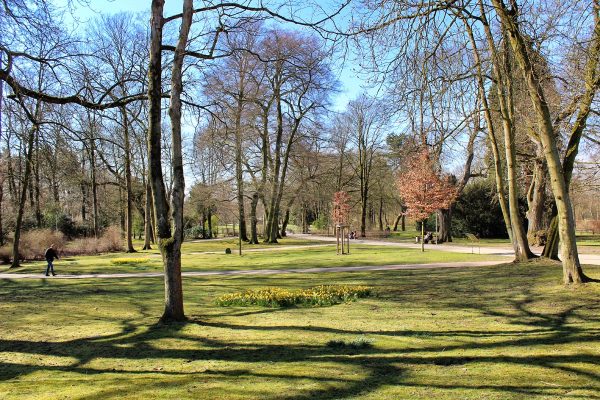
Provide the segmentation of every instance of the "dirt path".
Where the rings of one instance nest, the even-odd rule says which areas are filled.
[[[446,268],[469,268],[491,266],[504,263],[504,261],[484,261],[480,262],[465,262],[443,263],[415,264],[368,266],[327,267],[311,268],[285,269],[234,270],[212,271],[190,271],[181,273],[183,277],[215,276],[248,275],[302,274],[307,273],[355,272],[376,271],[403,270],[431,269]],[[160,272],[142,272],[138,273],[91,274],[65,275],[59,274],[55,276],[47,277],[42,273],[35,274],[29,273],[25,274],[13,273],[0,273],[0,280],[13,279],[84,279],[98,278],[100,279],[123,278],[149,278],[154,277],[159,278],[164,278],[164,273]]]

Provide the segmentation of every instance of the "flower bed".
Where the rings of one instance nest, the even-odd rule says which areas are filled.
[[[327,306],[349,301],[353,301],[359,298],[367,297],[372,294],[372,288],[365,286],[329,285],[322,285],[307,289],[291,290],[273,287],[269,288],[254,290],[250,290],[223,295],[217,298],[215,302],[220,306],[254,306],[273,307],[308,306]]]

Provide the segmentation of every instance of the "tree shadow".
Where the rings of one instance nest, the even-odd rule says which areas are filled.
[[[192,316],[187,322],[141,328],[138,320],[121,320],[115,333],[55,342],[0,339],[0,352],[20,353],[29,357],[25,364],[0,360],[0,383],[39,371],[73,373],[92,375],[123,374],[155,377],[157,382],[188,377],[192,380],[200,378],[234,381],[240,377],[291,382],[311,381],[309,389],[298,388],[285,393],[270,393],[264,397],[289,400],[332,399],[370,395],[385,387],[396,386],[418,389],[434,389],[450,392],[458,390],[493,392],[500,397],[545,397],[600,399],[596,394],[600,389],[600,354],[581,350],[560,351],[559,345],[593,344],[600,342],[600,315],[594,311],[598,306],[588,303],[587,311],[581,304],[559,304],[553,308],[536,308],[536,302],[543,300],[525,284],[507,293],[487,293],[484,289],[490,276],[466,282],[459,271],[445,278],[438,273],[427,275],[414,272],[413,281],[383,295],[379,298],[392,304],[432,298],[430,305],[451,310],[466,310],[479,317],[503,320],[497,330],[461,328],[460,322],[434,330],[404,329],[375,330],[329,327],[327,321],[309,326],[291,323],[281,325],[265,323],[250,324],[243,318],[287,311],[282,309],[257,309],[231,308],[215,310],[208,316]],[[579,385],[505,382],[488,382],[455,380],[420,382],[411,375],[415,369],[449,370],[457,367],[484,366],[492,368],[501,365],[511,368],[542,368],[550,377],[558,372],[574,376]],[[114,295],[124,289],[111,283],[66,285],[51,289],[46,281],[31,285],[42,301],[57,293],[60,298]],[[230,363],[232,369],[188,370],[182,367],[158,371],[149,364],[133,370],[120,368],[115,364],[99,368],[99,359],[154,360],[175,360],[180,367],[190,363],[216,361]],[[370,337],[420,339],[424,341],[403,340],[393,347],[375,345],[371,348],[353,349],[326,346],[322,334],[343,335],[366,335]],[[243,332],[247,330],[269,333],[282,331],[320,339],[310,343],[299,343],[295,338],[288,343],[244,339]],[[150,306],[141,298],[129,301],[140,315],[148,319],[153,317]],[[68,365],[46,365],[36,362],[41,356],[63,357],[75,360]],[[218,339],[205,334],[202,328],[223,329],[239,339]],[[358,376],[338,375],[334,371],[320,370],[321,364],[361,372]],[[87,398],[122,396],[121,389],[105,388]],[[286,366],[296,364],[315,364],[315,369],[306,368],[301,371],[287,371]],[[19,295],[19,284],[1,288],[5,296]],[[176,339],[177,347],[161,348],[154,343]],[[363,279],[368,283],[381,284],[382,274]],[[260,368],[264,362],[280,367],[274,372]],[[532,347],[548,348],[541,355],[527,352]],[[460,295],[439,297],[438,286],[451,293]],[[430,286],[423,290],[423,280],[430,279]],[[294,277],[294,284],[302,283],[301,277]],[[226,286],[236,286],[230,280]],[[124,288],[133,292],[136,288]]]

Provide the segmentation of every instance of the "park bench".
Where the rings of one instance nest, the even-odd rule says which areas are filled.
[[[465,235],[470,242],[471,243],[472,251],[472,255],[474,252],[474,246],[477,245],[479,254],[481,254],[480,245],[480,239],[475,235],[471,233],[466,233]]]

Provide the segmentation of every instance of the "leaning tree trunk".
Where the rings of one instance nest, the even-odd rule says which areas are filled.
[[[17,213],[13,244],[11,268],[16,268],[20,266],[20,258],[19,247],[22,224],[24,214],[24,210],[31,173],[31,168],[33,153],[34,138],[37,130],[39,129],[38,125],[34,123],[29,132],[28,139],[24,176],[21,189],[20,200]]]
[[[598,74],[598,66],[600,59],[600,26],[599,7],[596,2],[594,5],[594,21],[595,25],[592,39],[590,46],[588,60],[586,66],[586,73],[585,77],[586,89],[584,94],[580,100],[578,114],[574,124],[571,129],[571,133],[564,158],[562,163],[566,187],[569,188],[576,157],[578,153],[579,144],[585,128],[595,94],[600,86],[600,74]],[[559,238],[557,216],[557,209],[555,204],[552,211],[551,218],[551,222],[547,232],[547,242],[542,256],[557,259]]]
[[[472,46],[473,55],[476,60],[478,89],[487,129],[487,133],[494,160],[494,170],[497,194],[503,218],[511,243],[516,254],[518,249],[512,231],[511,219],[509,213],[507,201],[499,149],[491,114],[491,111],[486,93],[486,87],[483,78],[485,75],[482,68],[482,64],[480,56],[470,23],[467,20],[464,25],[468,34],[470,42]],[[497,59],[495,46],[490,28],[485,16],[482,3],[480,3],[482,23],[483,23],[487,41],[495,59]]]
[[[559,155],[549,108],[539,79],[533,67],[523,38],[516,20],[516,9],[509,13],[503,2],[499,0],[492,0],[503,25],[508,30],[510,43],[525,80],[534,111],[537,117],[540,130],[540,138],[542,143],[550,177],[550,181],[558,213],[558,225],[561,248],[561,256],[563,268],[563,280],[565,284],[572,283],[580,283],[588,280],[583,271],[580,264],[577,250],[573,210],[567,184]],[[594,20],[598,21],[597,15]]]

